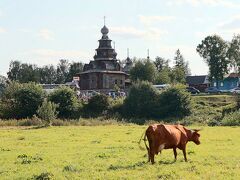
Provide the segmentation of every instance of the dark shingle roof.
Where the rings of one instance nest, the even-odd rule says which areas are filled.
[[[186,79],[187,84],[195,84],[193,85],[201,84],[205,84],[209,83],[208,80],[207,75],[202,75],[200,76],[187,76]]]

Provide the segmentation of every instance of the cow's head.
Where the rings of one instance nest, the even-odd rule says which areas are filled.
[[[192,129],[192,134],[191,139],[195,144],[199,145],[200,143],[200,139],[199,141],[200,135],[198,132],[199,130],[194,129],[193,131]]]

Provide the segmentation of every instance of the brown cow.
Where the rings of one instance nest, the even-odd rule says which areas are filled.
[[[147,129],[145,133],[144,139],[145,145],[148,151],[148,161],[154,164],[154,156],[156,155],[164,149],[173,149],[175,160],[177,159],[177,153],[176,149],[178,148],[183,151],[183,153],[185,161],[187,161],[186,154],[186,145],[188,141],[192,141],[196,144],[199,145],[200,143],[199,139],[200,135],[198,132],[200,130],[190,130],[181,125],[171,125],[157,124],[153,124],[155,125],[150,125]],[[146,136],[149,143],[149,147],[147,146],[146,141]],[[140,138],[139,145],[141,141],[141,139]]]

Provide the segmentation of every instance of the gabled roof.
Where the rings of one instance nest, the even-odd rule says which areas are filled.
[[[227,77],[224,78],[240,78],[240,74],[238,73],[231,73],[225,76]]]
[[[198,76],[187,76],[186,79],[187,84],[195,84],[193,85],[202,84],[209,84],[208,77],[207,75],[202,75]]]

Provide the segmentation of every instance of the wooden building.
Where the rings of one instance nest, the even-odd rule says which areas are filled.
[[[90,90],[107,91],[113,89],[116,84],[120,89],[125,89],[125,80],[128,79],[128,73],[124,72],[119,62],[116,58],[117,54],[111,44],[112,40],[109,39],[108,35],[109,29],[104,25],[105,26],[101,29],[102,37],[99,41],[99,46],[96,50],[96,54],[94,56],[94,60],[91,60],[89,64],[85,64],[84,69],[83,67],[83,72],[78,74],[80,78],[80,90]]]

